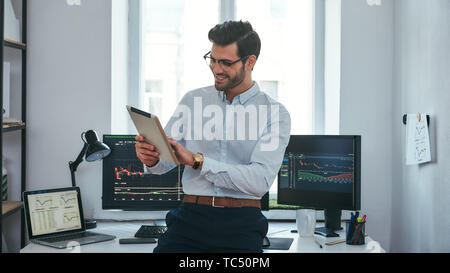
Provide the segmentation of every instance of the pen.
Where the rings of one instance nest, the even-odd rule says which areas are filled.
[[[359,235],[360,229],[361,231],[362,224],[359,224],[355,226],[355,229],[352,237],[350,241],[351,242],[355,243],[355,238],[358,233]]]
[[[364,223],[366,219],[366,215],[364,215],[362,219],[362,221],[361,226],[357,232],[357,234],[355,230],[356,236],[357,237],[354,237],[353,243],[355,243],[359,237],[362,227],[362,226]]]
[[[347,231],[347,237],[348,239],[351,235],[351,232],[353,232],[354,218],[356,216],[352,213],[351,212],[351,216],[348,230]]]
[[[315,241],[315,242],[322,250],[323,246],[316,240]]]

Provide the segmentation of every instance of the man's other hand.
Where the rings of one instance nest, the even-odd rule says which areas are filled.
[[[177,142],[172,138],[168,138],[168,140],[175,152],[175,154],[177,158],[180,163],[192,167],[194,164],[193,153],[185,148],[180,144]]]

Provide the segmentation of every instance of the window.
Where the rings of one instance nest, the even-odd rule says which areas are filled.
[[[211,85],[212,80],[211,73],[201,57],[210,49],[210,43],[207,38],[207,34],[210,28],[218,23],[218,1],[210,0],[142,0],[143,30],[143,56],[144,62],[142,75],[145,82],[153,83],[154,87],[148,90],[141,90],[143,98],[139,101],[143,110],[151,111],[150,106],[154,106],[153,111],[161,120],[162,124],[166,124],[173,113],[179,101],[186,92],[204,86]],[[160,107],[156,107],[158,102],[149,103],[147,98],[158,98]]]
[[[264,0],[236,0],[236,19],[241,19],[245,21],[249,21],[260,36],[262,44],[261,53],[253,74],[254,79],[267,94],[284,105],[290,113],[292,122],[291,127],[291,134],[311,134],[313,122],[313,44],[313,0]],[[277,178],[270,190],[271,199],[276,199],[277,185]]]
[[[276,95],[275,99],[282,103],[290,113],[292,121],[291,134],[311,134],[313,119],[312,113],[313,75],[313,0],[236,0],[236,19],[241,19],[245,21],[249,21],[260,36],[262,42],[260,58],[255,67],[253,77],[269,95]]]
[[[144,92],[142,101],[143,105],[142,104],[142,109],[147,109],[148,112],[153,113],[162,113],[163,97],[162,81],[160,80],[146,80],[145,92]]]
[[[273,81],[267,80],[260,80],[259,83],[260,88],[273,99],[278,101],[278,88],[279,82],[277,81],[271,80]]]
[[[292,122],[291,134],[313,134],[315,114],[324,110],[315,108],[314,95],[314,83],[316,70],[314,65],[315,55],[314,45],[315,43],[314,22],[316,10],[315,0],[144,0],[129,0],[128,58],[128,102],[158,115],[163,125],[167,123],[183,95],[190,90],[214,84],[211,72],[201,57],[212,48],[207,36],[208,31],[221,20],[243,20],[251,23],[260,36],[262,43],[261,54],[253,73],[253,78],[267,94],[284,105],[290,113]],[[277,183],[276,180],[270,192],[276,195]],[[127,132],[121,131],[116,133],[133,133],[132,126],[127,126],[132,130]],[[113,133],[116,128],[113,115]]]

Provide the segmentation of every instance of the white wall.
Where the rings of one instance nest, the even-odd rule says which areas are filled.
[[[325,66],[324,73],[325,99],[325,114],[324,112],[325,120],[325,134],[332,135],[339,135],[340,113],[340,105],[339,100],[340,96],[341,58],[341,10],[342,4],[341,0],[325,0]]]
[[[340,135],[353,134],[362,135],[361,211],[367,215],[367,233],[382,245],[385,250],[390,250],[391,228],[391,222],[392,167],[392,124],[399,121],[394,119],[392,114],[393,56],[393,0],[383,0],[381,6],[369,6],[366,0],[342,0],[341,28],[341,68]]]
[[[89,129],[95,129],[99,135],[110,132],[111,116],[111,0],[83,0],[81,6],[68,6],[64,0],[40,0],[28,2],[29,7],[28,20],[28,119],[27,130],[28,134],[27,175],[28,190],[70,186],[71,182],[68,162],[76,158],[82,147],[81,133]],[[101,207],[101,181],[102,173],[101,162],[88,163],[84,162],[79,166],[76,176],[81,189],[86,216],[92,216],[94,210]]]
[[[116,121],[111,124],[111,132],[125,134],[128,130],[128,113],[124,105],[128,103],[128,62],[129,64],[128,52],[129,48],[128,43],[128,1],[120,0],[111,0],[111,8],[112,12],[111,17],[111,41],[112,39],[111,51],[113,58],[111,58],[111,73],[112,77],[111,92],[111,106],[113,110],[111,114],[111,121]]]
[[[80,135],[86,130],[95,129],[101,140],[102,134],[111,134],[111,109],[125,109],[126,100],[125,96],[120,96],[121,88],[126,88],[126,69],[120,66],[127,62],[127,57],[123,52],[127,50],[127,42],[119,39],[127,35],[127,30],[123,29],[112,33],[112,26],[127,21],[127,13],[119,8],[126,8],[125,4],[115,0],[114,7],[111,0],[83,0],[81,6],[69,6],[62,0],[29,1],[28,86],[29,90],[28,121],[28,190],[71,186],[68,162],[75,160],[83,145]],[[84,161],[80,165],[76,174],[77,184],[81,189],[85,217],[117,219],[164,219],[166,212],[127,212],[103,211],[101,202],[102,190],[102,161],[90,163]],[[115,133],[120,133],[125,128],[114,124]],[[112,100],[112,91],[119,95]],[[116,57],[112,63],[112,53]]]
[[[395,67],[394,112],[395,123],[393,127],[394,137],[393,178],[392,251],[397,252],[450,252],[450,174],[450,110],[449,106],[450,98],[450,0],[395,0]],[[405,128],[400,122],[402,114],[424,112],[429,113],[431,117],[430,134],[432,153],[432,162],[418,166],[404,166]]]

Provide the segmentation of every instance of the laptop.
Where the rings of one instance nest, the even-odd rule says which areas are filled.
[[[86,231],[83,214],[80,190],[77,186],[69,188],[54,189],[35,191],[27,191],[23,193],[24,206],[28,232],[29,238],[31,242],[60,249],[64,249],[74,245],[74,242],[83,245],[111,240],[113,240],[117,237],[110,235]]]

